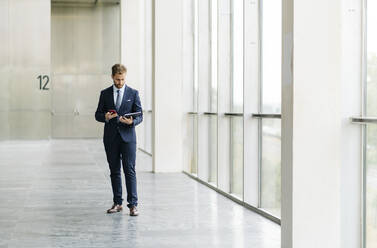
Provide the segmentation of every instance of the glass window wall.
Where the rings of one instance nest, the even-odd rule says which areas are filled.
[[[258,177],[254,175],[244,175],[244,129],[245,118],[252,118],[244,115],[244,99],[251,96],[250,92],[244,92],[244,31],[244,7],[245,1],[239,0],[192,0],[192,10],[187,7],[184,15],[188,14],[184,22],[184,37],[188,38],[191,29],[193,34],[193,40],[192,44],[183,39],[184,57],[184,87],[190,84],[191,97],[187,104],[188,122],[189,128],[186,129],[187,144],[185,153],[189,153],[188,161],[185,171],[197,177],[202,181],[214,185],[220,190],[240,200],[244,200],[245,181],[261,179],[260,186],[255,192],[260,195],[258,204],[253,207],[259,207],[275,216],[280,216],[280,144],[280,119],[264,119],[260,120],[259,142],[255,142],[253,149],[260,149],[260,168]],[[259,15],[269,21],[260,26],[262,36],[257,38],[262,41],[260,53],[260,82],[256,79],[255,84],[259,83],[262,89],[259,93],[259,113],[280,114],[281,74],[281,1],[266,0],[261,7]],[[187,64],[192,57],[192,68]],[[191,26],[185,24],[188,20],[192,20]],[[188,80],[191,72],[192,79]]]

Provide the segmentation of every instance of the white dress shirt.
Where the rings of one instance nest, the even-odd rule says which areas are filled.
[[[113,92],[114,102],[114,106],[116,106],[116,102],[118,93],[117,91],[118,89],[114,84],[113,86]],[[122,104],[122,101],[125,88],[125,83],[121,89],[118,90],[120,90],[119,95],[120,93],[120,100]]]

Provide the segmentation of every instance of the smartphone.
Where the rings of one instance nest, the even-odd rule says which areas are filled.
[[[116,114],[117,113],[116,110],[112,109],[108,110],[108,112],[110,112],[112,114]]]

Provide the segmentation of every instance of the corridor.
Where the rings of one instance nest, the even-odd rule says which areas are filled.
[[[151,158],[142,152],[138,153],[137,158],[139,205],[140,217],[130,217],[127,211],[110,215],[104,213],[112,204],[112,196],[109,175],[102,141],[97,139],[84,139],[80,140],[6,141],[0,143],[0,248],[39,247],[124,247],[234,247],[275,248],[280,247],[280,226],[226,198],[182,173],[151,173]]]

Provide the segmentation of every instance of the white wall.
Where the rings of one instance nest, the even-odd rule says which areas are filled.
[[[75,4],[52,4],[51,13],[51,87],[52,129],[51,134],[53,138],[99,138],[103,136],[103,123],[95,122],[93,116],[97,107],[100,91],[112,85],[111,72],[112,65],[120,62],[120,9],[118,4],[103,4],[82,6]]]
[[[0,139],[44,139],[49,138],[51,131],[51,91],[43,90],[39,90],[39,75],[46,75],[50,77],[49,87],[51,88],[50,65],[50,21],[51,17],[50,10],[51,9],[50,0],[37,0],[33,1],[25,0],[1,0],[0,3],[0,118],[1,125],[0,132]]]

